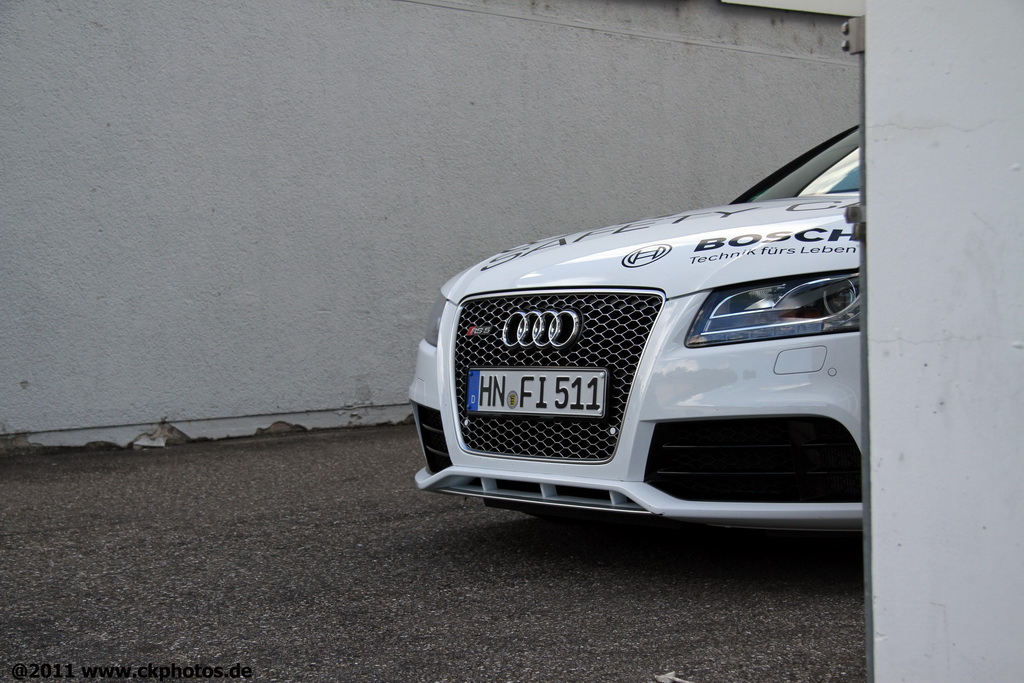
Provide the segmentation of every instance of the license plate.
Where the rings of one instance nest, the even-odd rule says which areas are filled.
[[[490,413],[601,418],[605,414],[607,371],[603,369],[551,368],[494,368],[469,370],[468,379],[467,409],[470,414]]]

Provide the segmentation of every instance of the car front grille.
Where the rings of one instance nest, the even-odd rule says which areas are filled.
[[[645,482],[679,499],[702,501],[775,502],[861,502],[861,454],[850,432],[835,420],[817,417],[700,420],[663,423],[656,426],[648,459]]]
[[[663,303],[663,296],[649,291],[589,292],[555,291],[518,295],[484,297],[467,300],[461,308],[454,346],[454,376],[461,440],[468,450],[491,455],[577,462],[601,462],[613,457],[634,377],[649,335]],[[600,368],[608,371],[608,393],[605,416],[599,419],[485,415],[467,415],[467,379],[470,368],[548,367]],[[582,324],[580,335],[574,342],[561,349],[506,347],[502,340],[501,330],[511,315],[519,311],[542,311],[571,310],[579,314]],[[468,329],[492,328],[492,334],[468,335]]]

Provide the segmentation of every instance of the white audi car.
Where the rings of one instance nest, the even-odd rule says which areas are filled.
[[[859,133],[853,129],[819,146],[752,188],[732,204],[558,236],[510,248],[464,271],[444,285],[418,358],[410,393],[426,463],[415,479],[422,490],[482,498],[486,504],[542,516],[612,517],[654,522],[661,520],[768,529],[857,530],[862,525],[859,241],[844,214],[859,201]]]

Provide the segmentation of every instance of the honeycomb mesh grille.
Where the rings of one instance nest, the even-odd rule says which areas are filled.
[[[461,309],[455,346],[454,374],[461,435],[464,445],[470,450],[496,455],[585,462],[603,461],[611,458],[617,443],[627,401],[644,347],[663,303],[662,295],[648,292],[584,293],[576,292],[548,292],[523,295],[480,298],[466,301]],[[603,368],[608,370],[608,394],[605,417],[600,419],[466,415],[467,379],[470,368],[560,367]],[[564,349],[534,349],[508,348],[502,343],[500,330],[514,312],[531,310],[574,310],[581,316],[582,330],[578,339]],[[492,335],[466,336],[469,327],[493,326]]]

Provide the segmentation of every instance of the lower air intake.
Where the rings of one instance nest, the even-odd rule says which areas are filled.
[[[676,498],[699,501],[745,502],[861,502],[861,454],[850,432],[835,420],[817,417],[706,420],[662,423],[655,427],[645,477],[647,483]]]
[[[439,411],[417,404],[413,404],[421,443],[429,472],[433,474],[452,466],[443,429],[441,414]]]

